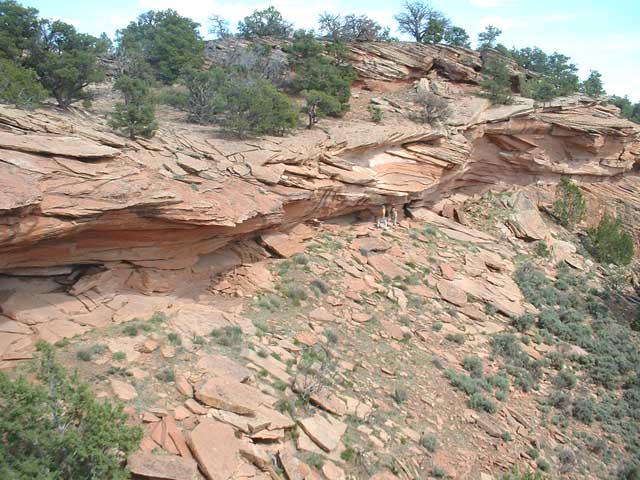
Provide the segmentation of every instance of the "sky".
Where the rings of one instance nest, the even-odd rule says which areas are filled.
[[[488,24],[496,25],[504,31],[498,41],[509,47],[515,46],[519,48],[537,46],[550,53],[556,51],[569,56],[578,67],[581,78],[586,78],[591,70],[598,70],[602,75],[605,88],[609,94],[627,95],[635,102],[640,101],[640,0],[432,0],[430,5],[441,11],[457,25],[465,28],[475,42],[477,35]],[[397,33],[394,15],[401,11],[404,0],[328,0],[320,3],[307,0],[278,0],[271,2],[247,0],[110,0],[106,1],[74,0],[22,0],[23,5],[37,8],[43,17],[62,20],[72,24],[79,30],[96,36],[105,32],[113,39],[117,29],[122,28],[144,11],[171,8],[201,24],[201,33],[207,38],[208,16],[216,14],[229,20],[232,27],[240,20],[254,10],[274,5],[297,28],[314,28],[319,14],[325,11],[344,14],[366,14],[390,29],[399,39],[410,40]]]

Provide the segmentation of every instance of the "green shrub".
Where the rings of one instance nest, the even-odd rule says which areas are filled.
[[[293,85],[295,90],[304,94],[307,104],[305,110],[309,117],[309,124],[310,128],[321,116],[341,117],[349,108],[349,101],[351,94],[351,84],[356,76],[352,67],[343,59],[348,55],[334,45],[325,47],[315,39],[313,35],[305,32],[295,32],[294,41],[289,50],[289,61],[295,74]]]
[[[494,402],[493,402],[480,393],[476,392],[470,397],[469,402],[469,406],[477,410],[481,410],[485,411],[489,413],[494,413],[497,411],[497,407]]]
[[[283,135],[298,126],[298,110],[288,97],[277,90],[270,82],[263,80],[256,80],[250,83],[233,82],[227,93],[225,113],[222,117],[221,124],[225,129],[238,135]]]
[[[413,116],[414,121],[434,125],[446,122],[452,114],[452,111],[447,100],[430,92],[422,92],[417,95],[416,102],[420,108]]]
[[[401,386],[397,386],[392,394],[392,397],[397,404],[399,405],[405,402],[408,398],[408,394],[407,389]]]
[[[528,471],[524,473],[520,473],[517,469],[511,472],[500,477],[500,480],[545,480],[545,476],[538,472],[534,472]]]
[[[483,368],[482,361],[479,357],[475,356],[468,356],[463,359],[463,368],[469,372],[470,372],[471,376],[475,378],[482,378],[483,374]]]
[[[120,351],[116,352],[115,351],[112,355],[112,360],[115,361],[122,361],[126,359],[127,358],[125,353]]]
[[[128,418],[121,406],[108,401],[98,401],[88,385],[81,381],[77,374],[69,375],[55,359],[53,348],[47,344],[39,344],[40,354],[38,369],[38,384],[33,384],[22,377],[12,381],[5,374],[0,373],[0,458],[0,475],[4,478],[27,479],[98,478],[121,479],[129,478],[129,474],[123,466],[123,459],[137,448],[143,434],[139,427],[130,427],[127,423]]]
[[[445,336],[445,339],[449,341],[460,345],[464,343],[465,341],[465,335],[461,333],[450,333]]]
[[[513,319],[511,323],[519,332],[525,332],[531,328],[535,322],[536,318],[533,314],[529,313],[520,316]]]
[[[588,230],[585,245],[590,252],[600,263],[605,264],[628,265],[633,258],[634,252],[633,237],[623,229],[622,221],[618,218],[605,214],[602,218],[597,228]]]
[[[118,47],[116,54],[123,64],[138,63],[140,59],[148,65],[156,79],[168,85],[176,81],[182,73],[190,69],[196,69],[200,67],[204,60],[203,54],[204,44],[198,30],[199,24],[178,14],[175,10],[168,9],[160,11],[149,11],[142,14],[136,20],[129,23],[127,27],[117,31]]]
[[[329,116],[338,116],[342,111],[342,105],[336,97],[321,91],[315,90],[306,90],[301,92],[306,102],[303,111],[308,117],[308,121],[307,128],[311,128],[322,118]]]
[[[125,335],[132,337],[136,336],[138,334],[139,328],[138,324],[134,322],[133,322],[124,326],[123,330],[122,328],[122,333]]]
[[[575,374],[571,371],[565,368],[566,369],[562,369],[554,379],[553,382],[556,387],[560,389],[572,389],[576,386],[577,380]]]
[[[98,61],[98,56],[104,53],[104,45],[96,38],[88,34],[78,33],[72,25],[59,21],[40,20],[40,28],[42,33],[29,55],[25,60],[25,65],[35,70],[42,84],[56,99],[60,107],[67,108],[75,101],[87,98],[84,88],[90,83],[101,80],[104,75]]]
[[[536,464],[539,469],[544,472],[550,471],[551,467],[551,466],[547,460],[541,457],[536,460]]]
[[[340,456],[343,461],[348,462],[352,461],[354,459],[356,455],[356,451],[353,447],[349,446],[348,446],[341,452]]]
[[[572,180],[564,176],[556,188],[555,199],[552,212],[560,224],[568,228],[572,228],[583,220],[586,211],[586,203],[582,192],[578,186],[574,184]]]
[[[437,466],[433,466],[431,471],[431,475],[436,478],[444,478],[446,475],[446,471],[442,468]]]
[[[319,297],[323,294],[325,294],[329,293],[329,286],[323,281],[319,279],[315,279],[310,283],[310,287],[315,294]]]
[[[379,106],[370,104],[367,109],[370,115],[372,121],[377,124],[381,122],[383,118],[383,112],[381,108]]]
[[[485,79],[479,83],[485,92],[486,96],[490,99],[493,104],[511,104],[513,99],[511,88],[511,75],[506,63],[503,59],[496,56],[492,56],[485,61],[481,71],[485,75]]]
[[[230,74],[219,66],[213,66],[205,71],[193,70],[189,71],[184,74],[183,81],[187,89],[184,108],[188,113],[188,120],[195,123],[206,124],[215,122],[217,115],[221,114],[227,107],[227,93],[233,80]]]
[[[155,106],[149,92],[149,88],[147,84],[144,80],[124,75],[118,78],[114,84],[114,89],[121,91],[124,96],[124,103],[119,102],[115,104],[110,124],[115,129],[123,132],[129,137],[133,139],[138,136],[146,138],[153,137],[158,127],[155,117]]]
[[[434,453],[438,448],[439,444],[438,440],[435,436],[431,435],[426,435],[426,434],[421,437],[420,441],[420,445],[427,450],[432,453]]]
[[[292,30],[292,24],[284,20],[280,12],[275,7],[271,6],[263,10],[256,10],[250,15],[245,17],[242,21],[238,22],[238,31],[241,36],[247,39],[258,37],[289,38]]]
[[[573,417],[582,422],[588,425],[592,423],[595,417],[596,409],[594,402],[590,397],[585,397],[574,400],[572,407],[572,413]]]
[[[236,326],[225,326],[224,328],[212,330],[210,335],[215,338],[216,342],[221,345],[230,347],[231,346],[236,346],[242,344],[242,331],[240,327]]]
[[[170,332],[167,336],[168,341],[172,344],[178,346],[182,344],[182,340],[179,334],[178,334],[174,332]]]
[[[188,107],[188,93],[175,87],[165,87],[155,92],[155,102],[159,104],[170,106],[177,109],[186,111]]]
[[[167,368],[161,370],[155,373],[155,378],[163,382],[167,383],[174,382],[176,378],[176,376],[175,371],[171,368],[167,367]]]
[[[101,344],[97,344],[90,347],[83,349],[77,351],[76,355],[79,360],[86,361],[90,361],[97,355],[101,355],[107,351],[106,345]]]
[[[37,107],[47,96],[47,92],[40,83],[35,71],[17,65],[12,61],[4,59],[0,59],[0,103],[11,104],[15,105],[16,107],[29,109]]]
[[[542,241],[536,242],[534,249],[534,254],[538,257],[544,258],[548,258],[550,255],[550,251],[547,244],[543,239]]]
[[[302,287],[293,283],[289,283],[282,287],[282,292],[286,297],[290,299],[295,306],[299,306],[301,301],[307,299],[308,297],[306,290]]]

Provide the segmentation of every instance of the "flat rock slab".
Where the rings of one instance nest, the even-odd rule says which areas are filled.
[[[446,301],[454,305],[459,306],[463,306],[467,304],[467,297],[466,292],[454,285],[450,281],[442,280],[435,285],[441,297]]]
[[[195,397],[201,402],[211,407],[232,412],[241,415],[255,416],[259,407],[264,405],[269,406],[273,405],[274,399],[264,394],[257,389],[248,385],[238,382],[231,378],[225,377],[215,377],[206,381],[196,390]]]
[[[309,313],[309,319],[322,323],[330,323],[337,322],[340,320],[331,313],[324,307],[320,307],[313,310]]]
[[[222,312],[208,305],[194,304],[187,304],[180,307],[177,311],[166,323],[186,337],[199,336],[208,336],[212,330],[231,325]]]
[[[237,382],[242,383],[246,381],[252,374],[251,370],[248,369],[225,356],[217,354],[209,354],[199,359],[197,364],[198,368],[206,372],[209,377],[220,377],[229,378]]]
[[[160,480],[195,480],[199,478],[197,464],[194,460],[174,455],[155,455],[150,453],[140,452],[136,452],[128,457],[127,462],[128,468],[134,475],[149,478]]]
[[[47,342],[53,344],[65,338],[70,338],[85,333],[91,329],[86,326],[82,326],[69,320],[62,319],[52,320],[54,321],[38,324],[33,327],[37,334],[38,338]]]
[[[304,244],[284,233],[280,232],[272,232],[261,235],[261,241],[267,248],[276,254],[284,258],[288,258],[296,254],[304,252]]]
[[[330,452],[339,446],[341,439],[347,428],[346,424],[331,417],[318,414],[311,417],[299,420],[299,424],[313,442],[326,452]]]
[[[0,146],[7,149],[25,152],[43,153],[49,155],[58,155],[72,157],[93,159],[91,158],[113,157],[120,152],[116,149],[75,137],[54,136],[34,134],[28,134],[20,135],[7,132],[0,132]]]
[[[137,397],[137,392],[133,386],[125,382],[112,378],[110,381],[112,390],[117,398],[123,401],[128,401],[133,399]]]
[[[403,278],[409,273],[397,264],[400,262],[387,255],[381,254],[379,255],[372,255],[367,258],[367,263],[370,265],[381,274],[391,279],[398,277]]]
[[[240,450],[244,445],[235,435],[233,428],[229,425],[208,419],[204,419],[190,434],[188,442],[192,452],[206,478],[210,480],[227,480],[241,478],[241,472],[247,471],[247,467],[254,468],[243,460],[240,454]]]

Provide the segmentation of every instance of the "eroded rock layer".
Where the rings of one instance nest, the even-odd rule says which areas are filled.
[[[640,151],[638,126],[615,116],[611,109],[580,98],[534,110],[515,106],[482,113],[475,122],[461,127],[431,128],[402,119],[393,125],[378,126],[357,120],[332,122],[327,128],[307,131],[295,136],[236,142],[202,131],[163,130],[153,141],[129,141],[113,135],[98,123],[82,117],[44,112],[29,113],[5,107],[0,108],[0,272],[20,273],[22,269],[69,267],[75,265],[109,265],[123,262],[140,267],[190,268],[201,256],[216,251],[232,241],[243,240],[265,230],[289,228],[305,220],[330,217],[366,209],[383,202],[424,206],[457,192],[472,193],[500,185],[523,185],[542,180],[555,181],[561,175],[570,175],[591,182],[614,182],[623,174],[637,168]]]

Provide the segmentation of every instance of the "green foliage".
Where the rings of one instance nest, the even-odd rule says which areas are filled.
[[[486,78],[479,83],[492,103],[497,104],[509,104],[512,102],[511,81],[511,74],[504,59],[498,56],[492,55],[485,60],[482,68],[482,72]]]
[[[562,369],[554,379],[553,382],[556,387],[560,389],[572,389],[576,386],[577,380],[575,374],[571,371],[565,368],[566,369]]]
[[[389,28],[384,28],[378,23],[366,15],[358,15],[350,14],[343,17],[339,14],[332,14],[325,12],[320,15],[318,20],[319,28],[322,37],[335,42],[360,42],[391,41]]]
[[[223,128],[238,135],[283,135],[296,127],[298,123],[298,111],[288,97],[277,90],[270,82],[263,80],[258,80],[248,83],[234,83],[228,90],[226,100],[226,112],[221,121]]]
[[[113,361],[124,361],[126,358],[126,354],[123,352],[119,351],[113,353],[112,358]]]
[[[415,116],[415,120],[432,125],[446,122],[451,115],[451,110],[448,101],[441,97],[430,92],[419,92],[416,98],[416,102],[420,108]]]
[[[0,3],[0,59],[7,59],[15,62],[21,59],[24,51],[31,50],[40,32],[40,21],[38,18],[38,11],[33,8],[26,8],[12,0],[2,0]]]
[[[465,29],[460,27],[455,26],[451,26],[445,30],[444,35],[444,43],[449,45],[470,48],[471,46],[470,42],[470,38],[468,34]]]
[[[86,361],[90,361],[97,355],[101,355],[107,351],[107,347],[102,344],[97,344],[90,347],[83,349],[77,351],[76,355],[79,360]]]
[[[190,71],[185,76],[185,84],[187,88],[187,109],[190,121],[205,123],[219,122],[223,128],[237,135],[282,135],[295,128],[298,123],[298,110],[288,97],[280,92],[267,80],[252,78],[237,71],[228,71],[218,67],[214,67],[204,72]]]
[[[540,78],[530,78],[532,79],[521,78],[520,87],[521,85],[521,94],[525,97],[531,98],[539,102],[545,103],[550,101],[557,97],[558,95],[554,86],[545,76]]]
[[[47,96],[47,92],[39,82],[36,71],[22,67],[9,60],[0,59],[0,103],[12,104],[20,108],[25,108],[29,109],[38,106]]]
[[[124,97],[124,103],[120,102],[115,104],[110,124],[115,129],[121,131],[131,138],[139,137],[149,138],[153,137],[158,127],[158,124],[155,118],[155,106],[151,97],[147,82],[141,79],[123,75],[117,79],[114,85],[114,89],[120,91]]]
[[[482,361],[479,357],[475,356],[468,356],[463,359],[463,368],[469,372],[472,377],[477,378],[483,378],[483,368]]]
[[[550,252],[547,243],[543,240],[536,242],[534,249],[534,254],[538,257],[544,258],[548,258],[550,256]]]
[[[450,333],[445,336],[445,339],[453,343],[455,343],[459,345],[463,344],[465,341],[465,335],[461,333]]]
[[[321,91],[315,90],[310,90],[308,91],[303,91],[302,94],[305,100],[305,105],[302,111],[308,115],[308,128],[312,128],[313,125],[317,123],[319,119],[328,116],[337,116],[342,113],[342,105],[337,98]]]
[[[170,383],[175,381],[176,377],[175,371],[171,368],[168,367],[163,369],[156,372],[155,374],[155,378],[162,382],[166,383]]]
[[[513,471],[500,477],[500,480],[545,480],[546,477],[542,474],[538,472],[533,472],[529,471],[522,473],[518,470],[513,470]]]
[[[486,26],[484,31],[478,34],[478,40],[479,48],[483,49],[486,48],[492,48],[495,46],[497,39],[502,33],[500,29],[492,25]]]
[[[420,445],[427,450],[432,453],[433,453],[438,449],[439,445],[438,439],[435,436],[426,434],[421,437],[420,441]]]
[[[189,114],[188,121],[204,124],[211,123],[215,121],[216,116],[223,112],[227,106],[227,94],[233,81],[229,73],[220,67],[213,66],[209,70],[203,71],[192,70],[186,73],[184,77],[184,83],[187,89],[186,109]]]
[[[131,322],[123,327],[122,332],[125,335],[132,337],[136,336],[138,333],[138,326],[135,322]]]
[[[620,112],[621,116],[637,123],[640,123],[640,102],[633,104],[627,96],[622,97],[613,95],[611,98],[611,103],[620,108]]]
[[[534,315],[530,313],[527,313],[513,319],[511,323],[517,331],[521,332],[525,332],[531,328],[534,324],[536,319]]]
[[[255,10],[251,15],[246,17],[238,23],[238,31],[241,36],[248,39],[256,37],[290,38],[292,27],[291,23],[284,20],[281,13],[275,7],[271,6],[264,10]]]
[[[414,0],[405,2],[402,11],[394,17],[398,23],[398,30],[411,36],[416,42],[431,43],[445,43],[450,45],[459,46],[470,47],[469,37],[466,31],[460,27],[453,26],[451,22],[445,15],[431,7],[429,4],[420,0]]]
[[[605,213],[597,227],[587,231],[587,237],[585,241],[585,246],[598,261],[603,264],[628,265],[632,261],[634,254],[634,244],[632,236],[624,230],[621,219]]]
[[[289,51],[290,62],[296,75],[293,83],[294,89],[302,93],[306,101],[304,109],[308,116],[310,129],[320,118],[327,116],[340,117],[348,110],[351,91],[351,84],[355,77],[353,70],[342,58],[343,53],[339,46],[333,45],[333,51],[327,51],[311,34],[301,31],[294,34],[294,41]]]
[[[601,74],[597,71],[592,70],[586,80],[581,83],[580,89],[583,93],[589,96],[594,97],[600,97],[606,93],[603,86],[602,78]]]
[[[472,394],[468,402],[470,407],[475,409],[484,411],[488,413],[494,413],[497,411],[497,407],[495,403],[486,397],[480,392],[475,392],[477,393]]]
[[[369,105],[368,105],[367,109],[371,117],[371,119],[374,123],[378,124],[382,121],[383,117],[383,112],[382,110],[379,106],[371,104]]]
[[[78,33],[73,26],[60,21],[41,20],[41,34],[30,55],[25,61],[25,65],[31,68],[37,73],[42,84],[56,99],[60,107],[68,108],[74,101],[87,98],[83,89],[89,84],[103,79],[103,73],[97,62],[98,55],[103,53],[104,44],[94,37],[86,34]]]
[[[117,32],[117,40],[118,44],[117,55],[125,65],[132,64],[140,64],[139,60],[143,60],[151,69],[156,79],[166,84],[172,84],[186,70],[199,68],[203,62],[204,45],[198,30],[199,24],[186,17],[181,16],[174,10],[169,9],[161,11],[149,11],[140,15],[136,21],[132,22],[125,28]],[[126,72],[131,75],[141,76],[132,72]]]
[[[226,326],[223,328],[211,330],[213,331],[209,334],[216,339],[215,340],[218,344],[229,347],[241,345],[242,341],[242,331],[240,327],[236,326]]]
[[[527,81],[522,91],[523,95],[545,102],[557,97],[571,94],[579,91],[580,83],[577,74],[577,66],[570,62],[570,58],[559,53],[548,54],[536,47],[528,48],[518,49],[514,48],[507,53],[522,67],[540,75],[540,78]]]
[[[106,478],[113,479],[125,479],[130,477],[123,465],[126,455],[135,450],[142,437],[141,429],[127,425],[127,417],[121,406],[107,401],[98,401],[88,385],[81,381],[77,374],[69,375],[55,359],[53,347],[47,344],[41,344],[38,375],[39,384],[32,384],[22,377],[12,381],[5,374],[0,373],[0,458],[0,477],[10,479]]]
[[[397,386],[394,390],[392,394],[392,397],[395,402],[399,405],[407,401],[408,397],[408,393],[405,387],[401,386]]]
[[[586,203],[581,190],[571,179],[564,176],[556,187],[555,200],[553,206],[553,213],[560,224],[568,228],[572,228],[583,220],[586,210]]]

